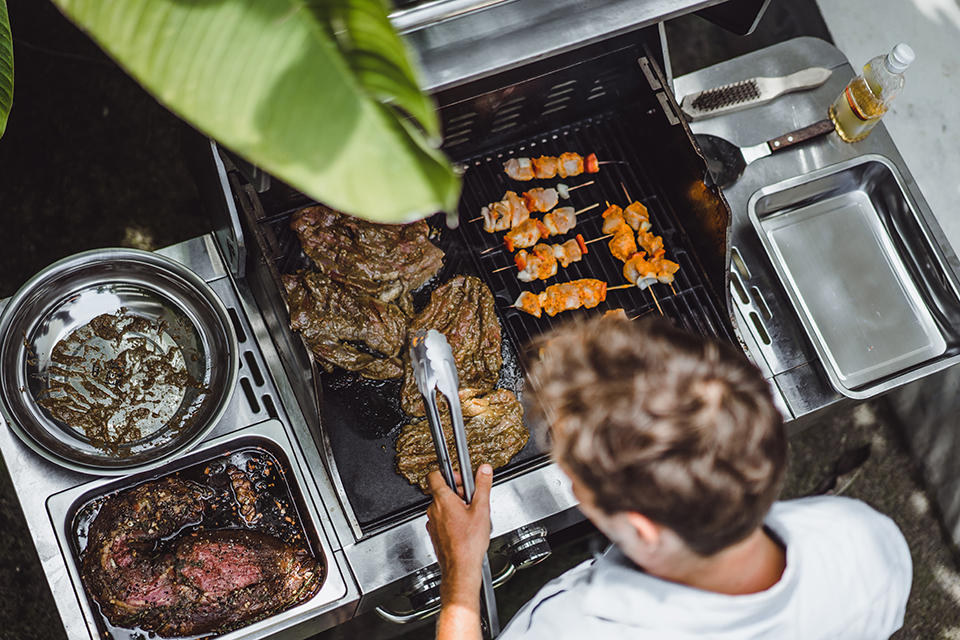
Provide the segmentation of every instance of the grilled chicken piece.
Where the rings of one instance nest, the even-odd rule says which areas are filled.
[[[639,246],[650,255],[653,255],[663,250],[664,246],[663,241],[661,237],[653,234],[649,231],[640,230],[637,234],[637,242]]]
[[[480,210],[484,220],[484,230],[489,233],[511,229],[529,218],[530,211],[525,203],[527,194],[522,198],[512,191],[507,191],[501,201],[490,204]]]
[[[573,229],[577,223],[576,213],[573,207],[563,207],[546,214],[543,219],[543,223],[551,235],[562,235]]]
[[[479,278],[461,275],[453,278],[433,291],[429,304],[412,320],[408,333],[408,341],[420,329],[434,329],[445,335],[453,353],[461,390],[473,390],[472,393],[486,393],[496,386],[502,365],[500,325],[496,315],[494,298],[488,287]],[[425,416],[425,407],[415,380],[408,350],[404,356],[404,382],[401,392],[401,408],[410,416]]]
[[[623,271],[625,278],[630,282],[635,284],[643,290],[651,284],[658,282],[664,284],[669,284],[673,282],[675,273],[680,269],[678,264],[664,258],[664,251],[661,249],[648,259],[645,252],[640,251],[635,254],[625,263]]]
[[[508,232],[504,238],[504,243],[507,248],[511,252],[518,248],[528,248],[533,246],[541,239],[549,237],[550,233],[541,221],[530,218]]]
[[[646,207],[639,202],[634,201],[623,210],[623,218],[626,224],[636,231],[648,231],[652,226],[649,220],[649,213]]]
[[[553,246],[542,243],[538,243],[530,252],[522,250],[515,256],[515,261],[519,269],[518,277],[521,281],[528,282],[538,279],[546,279],[556,275],[558,262]]]
[[[539,295],[528,291],[522,291],[514,305],[515,307],[538,318],[542,317],[542,306]]]
[[[557,190],[552,188],[536,188],[523,193],[522,197],[524,204],[529,212],[547,212],[553,209],[559,202],[559,194]]]
[[[292,217],[290,226],[298,236],[303,250],[320,271],[336,282],[349,285],[385,302],[397,301],[404,310],[412,311],[408,293],[419,288],[434,276],[442,265],[444,253],[429,240],[430,228],[424,220],[404,225],[375,224],[319,205],[298,210]]]
[[[536,176],[531,158],[512,158],[504,163],[504,170],[510,178],[520,181],[528,181],[534,179]]]
[[[291,328],[302,333],[305,340],[322,366],[329,372],[336,366],[372,379],[386,379],[400,377],[403,371],[399,353],[404,343],[409,319],[396,304],[384,302],[371,296],[337,283],[319,272],[302,271],[297,274],[284,274],[282,279],[287,292],[287,303],[290,310]],[[353,343],[364,343],[371,352],[361,352]]]
[[[480,464],[489,463],[495,468],[503,466],[524,447],[530,435],[522,421],[523,407],[513,392],[503,389],[497,389],[485,395],[461,399],[461,403],[471,464],[475,470]],[[426,477],[429,472],[439,468],[428,421],[422,420],[405,425],[396,443],[398,472],[409,481],[420,486],[427,493]],[[449,413],[446,403],[442,401],[440,405],[441,421],[455,470],[459,469]]]
[[[601,231],[605,235],[614,233],[626,225],[623,214],[623,210],[618,205],[609,205],[607,209],[602,213],[603,222]]]
[[[532,164],[535,175],[539,179],[552,179],[558,174],[561,168],[560,158],[546,156],[542,156],[532,160]]]
[[[633,230],[624,223],[615,232],[608,245],[613,256],[624,262],[637,251],[637,245]]]

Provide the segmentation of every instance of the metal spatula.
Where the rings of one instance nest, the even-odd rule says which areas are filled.
[[[441,472],[449,487],[456,492],[457,488],[451,459],[442,428],[436,394],[440,393],[447,399],[462,482],[465,502],[471,504],[475,489],[474,480],[459,397],[459,382],[452,350],[444,335],[433,329],[427,331],[420,329],[414,337],[410,351],[415,381],[424,399],[427,417],[434,443]],[[482,621],[490,638],[499,636],[500,629],[489,561],[484,555],[483,564],[483,581],[481,587],[481,607]]]
[[[707,162],[707,177],[704,182],[709,186],[727,187],[739,179],[747,165],[758,159],[833,131],[835,127],[831,120],[825,119],[803,128],[753,146],[739,147],[724,139],[710,134],[694,134]]]

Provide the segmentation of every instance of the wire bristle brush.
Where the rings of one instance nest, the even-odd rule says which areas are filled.
[[[682,100],[681,109],[690,120],[694,121],[721,115],[764,104],[788,92],[814,88],[824,83],[830,76],[832,72],[828,69],[816,67],[806,69],[784,77],[758,77],[687,95]]]

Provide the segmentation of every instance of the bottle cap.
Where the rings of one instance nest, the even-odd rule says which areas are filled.
[[[885,60],[885,66],[893,73],[899,74],[904,72],[907,68],[915,59],[915,53],[911,47],[904,43],[900,43],[895,46]]]

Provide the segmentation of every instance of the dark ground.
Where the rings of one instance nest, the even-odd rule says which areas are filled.
[[[210,231],[192,179],[179,155],[179,122],[112,63],[88,38],[64,19],[47,0],[8,0],[16,63],[15,101],[6,134],[0,141],[0,210],[4,227],[0,239],[0,299],[11,295],[31,276],[59,258],[90,248],[125,245],[154,250]],[[848,495],[861,498],[895,519],[909,541],[915,564],[914,584],[904,629],[894,637],[902,639],[960,638],[960,576],[954,556],[899,435],[900,428],[881,400],[842,411],[792,438],[786,498],[812,491],[844,449],[869,442],[874,447],[870,460],[838,485]],[[0,466],[0,639],[52,639],[65,636],[5,467]],[[773,0],[756,33],[739,39],[691,16],[667,24],[675,76],[798,35],[814,35],[830,40],[813,0]],[[591,553],[586,542],[560,549],[550,561],[522,573],[497,592],[501,610],[506,618],[544,582]],[[411,632],[408,637],[430,637],[429,628]]]

